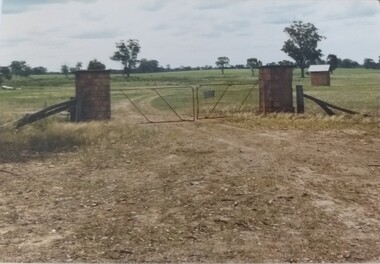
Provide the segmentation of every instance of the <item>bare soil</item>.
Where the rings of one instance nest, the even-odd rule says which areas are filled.
[[[380,261],[380,134],[370,134],[357,128],[351,129],[313,131],[309,129],[273,129],[252,126],[248,128],[225,119],[183,123],[138,125],[149,126],[150,134],[145,140],[133,142],[114,142],[104,148],[94,146],[86,150],[35,157],[24,162],[0,163],[0,262],[66,262],[71,261],[102,262],[143,261],[172,262],[347,262]]]

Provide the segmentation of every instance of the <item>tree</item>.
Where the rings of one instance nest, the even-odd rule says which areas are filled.
[[[180,70],[183,71],[191,71],[192,69],[192,67],[190,66],[180,66]]]
[[[14,75],[24,77],[28,77],[32,72],[32,70],[30,66],[25,63],[27,62],[23,61],[12,61],[10,67],[11,73]]]
[[[36,75],[40,75],[48,73],[47,72],[47,68],[40,66],[39,67],[35,67],[31,69],[31,73]]]
[[[330,68],[329,69],[331,74],[333,74],[333,72],[338,66],[338,60],[337,56],[333,54],[329,54],[327,57],[327,62],[330,66]]]
[[[326,38],[318,34],[318,30],[313,24],[309,23],[304,23],[301,21],[294,21],[290,27],[285,27],[284,32],[288,35],[290,39],[285,42],[281,50],[285,52],[290,57],[295,60],[297,64],[301,69],[301,75],[304,79],[304,69],[309,65],[314,62],[322,56],[322,53],[320,49],[317,50],[318,42]]]
[[[318,65],[323,65],[327,64],[327,61],[324,60],[320,58],[317,59],[313,62]]]
[[[338,57],[337,60],[337,66],[338,68],[342,67],[342,59]]]
[[[210,65],[206,65],[200,68],[203,70],[211,70],[214,68]]]
[[[135,68],[138,61],[137,58],[139,52],[140,52],[141,48],[139,44],[139,41],[135,39],[129,39],[126,44],[123,40],[117,43],[116,44],[116,48],[118,49],[111,58],[111,60],[118,61],[124,66],[123,72],[129,77],[130,75],[131,70]]]
[[[352,60],[347,58],[346,58],[342,60],[341,65],[342,68],[356,68],[360,66],[358,62]]]
[[[30,66],[26,65],[22,70],[20,74],[21,77],[29,77],[32,73],[32,68]]]
[[[66,79],[68,77],[69,71],[69,67],[66,65],[62,65],[61,68],[61,73],[65,75]]]
[[[376,63],[373,59],[367,58],[365,58],[363,63],[363,67],[366,69],[375,69],[377,68],[377,64]]]
[[[246,65],[242,64],[237,64],[233,67],[236,69],[246,69]]]
[[[4,79],[10,80],[12,77],[11,71],[9,67],[1,67],[0,65],[0,84],[2,83]]]
[[[105,70],[106,68],[105,64],[104,64],[96,59],[91,60],[88,64],[87,69],[88,70]]]
[[[229,63],[230,61],[228,57],[218,57],[217,61],[216,62],[216,66],[220,68],[222,72],[222,75],[224,75],[224,71],[225,67],[229,66]]]
[[[23,68],[26,64],[26,62],[24,61],[12,61],[10,65],[10,70],[13,75],[18,76],[21,74]]]
[[[279,61],[277,64],[281,66],[293,66],[296,64],[294,62],[286,60],[281,60],[283,61]]]
[[[90,61],[87,67],[87,70],[105,70],[106,68],[106,66],[102,63],[96,59],[92,59],[94,60]]]
[[[74,73],[81,70],[82,66],[82,62],[77,62],[76,66],[74,67],[70,67],[70,72],[73,73]]]
[[[76,71],[80,71],[82,68],[82,62],[77,62],[77,63],[75,67]]]
[[[251,74],[253,78],[254,75],[254,69],[257,68],[262,65],[262,62],[256,58],[250,58],[248,59],[247,60],[247,68],[248,66],[251,70]]]
[[[153,60],[141,59],[140,63],[138,69],[137,67],[138,72],[146,73],[149,72],[156,72],[160,71],[159,63],[157,60]]]

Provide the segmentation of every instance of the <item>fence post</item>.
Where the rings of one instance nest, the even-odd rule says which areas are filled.
[[[377,119],[378,125],[377,128],[379,133],[380,129],[380,96],[378,96],[377,99],[378,103],[377,108]]]
[[[199,91],[200,85],[197,85],[196,88],[196,106],[197,104],[196,108],[197,106],[196,113],[196,119],[199,119]]]
[[[296,85],[296,93],[297,109],[297,114],[305,113],[304,112],[304,101],[303,90],[303,86],[301,85]]]
[[[196,119],[196,115],[195,102],[196,104],[195,99],[195,90],[194,86],[191,86],[192,90],[192,98],[193,114],[193,121],[197,120]]]

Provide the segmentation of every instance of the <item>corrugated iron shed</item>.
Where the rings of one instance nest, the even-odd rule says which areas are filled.
[[[328,64],[324,65],[310,65],[309,70],[308,68],[308,72],[329,72],[330,66],[331,65]]]

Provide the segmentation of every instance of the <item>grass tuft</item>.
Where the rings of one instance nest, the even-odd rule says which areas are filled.
[[[114,144],[120,144],[137,143],[147,139],[154,133],[154,130],[146,127],[133,127],[125,123],[113,121],[105,122],[68,123],[53,119],[47,119],[28,126],[16,131],[12,126],[3,127],[0,131],[0,162],[24,161],[32,157],[61,152],[75,151],[80,148],[89,148],[93,147],[102,149],[106,149]]]

